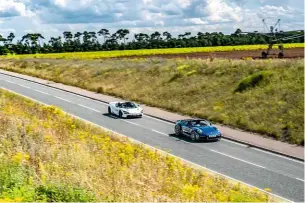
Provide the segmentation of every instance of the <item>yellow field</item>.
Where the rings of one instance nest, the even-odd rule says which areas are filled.
[[[13,58],[58,58],[81,59],[92,59],[111,58],[115,57],[138,56],[152,55],[169,54],[184,54],[191,53],[208,52],[231,51],[254,50],[258,50],[267,49],[267,45],[243,45],[239,46],[224,46],[206,47],[184,48],[159,49],[149,49],[135,50],[111,51],[89,52],[80,52],[66,53],[44,54],[38,54],[20,55],[16,55],[0,56],[0,57]],[[284,47],[287,48],[304,48],[304,43],[295,43],[291,44],[285,44]]]

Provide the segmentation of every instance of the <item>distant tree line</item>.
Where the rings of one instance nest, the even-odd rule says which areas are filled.
[[[120,50],[154,49],[157,48],[172,48],[195,47],[221,46],[240,45],[263,44],[268,43],[269,38],[263,35],[251,34],[245,34],[239,29],[229,35],[225,35],[220,32],[204,32],[198,32],[195,36],[190,33],[192,32],[185,32],[184,34],[180,34],[175,39],[170,32],[165,32],[161,33],[157,31],[149,35],[144,33],[138,33],[134,35],[134,39],[128,41],[129,30],[125,29],[120,29],[111,34],[108,29],[102,29],[97,32],[90,32],[86,31],[82,33],[80,32],[73,33],[68,31],[63,32],[63,36],[51,37],[47,43],[43,42],[45,38],[39,33],[28,33],[15,43],[13,41],[15,37],[14,33],[11,33],[6,37],[0,35],[0,55],[9,54],[23,54],[46,53],[78,52],[95,51]],[[289,43],[304,42],[304,38],[286,40],[285,43]]]

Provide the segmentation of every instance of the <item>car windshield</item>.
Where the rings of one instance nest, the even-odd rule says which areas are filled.
[[[196,120],[198,121],[193,121],[191,122],[192,126],[198,127],[205,126],[209,126],[209,125],[206,121],[200,120]]]
[[[134,103],[130,102],[125,102],[127,103],[122,103],[121,106],[123,108],[129,109],[132,108],[137,108],[137,107]]]

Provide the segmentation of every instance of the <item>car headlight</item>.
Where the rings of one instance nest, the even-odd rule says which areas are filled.
[[[197,133],[202,134],[202,130],[198,129],[197,130],[196,129]]]
[[[123,113],[128,114],[130,113],[127,111],[123,111]]]

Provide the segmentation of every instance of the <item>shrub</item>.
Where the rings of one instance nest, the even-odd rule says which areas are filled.
[[[63,185],[55,186],[57,185],[52,185],[44,186],[46,185],[42,185],[36,188],[35,187],[35,191],[36,201],[59,202],[91,202],[95,200],[94,196],[92,193],[85,190],[81,188],[74,188],[69,186]]]
[[[268,71],[260,71],[260,72],[252,74],[252,75],[246,77],[240,81],[237,87],[234,92],[242,92],[248,89],[253,88],[260,84],[260,83],[268,78],[273,74]]]

